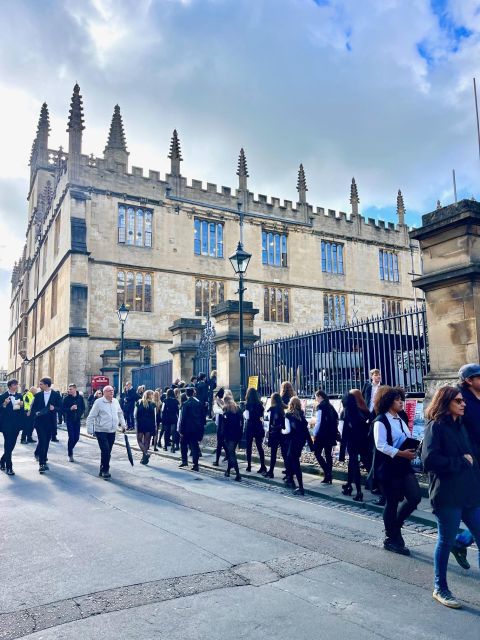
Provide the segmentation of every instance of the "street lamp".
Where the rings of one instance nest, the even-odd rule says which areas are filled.
[[[240,369],[240,399],[243,403],[245,395],[246,388],[245,373],[245,361],[246,355],[244,351],[243,337],[243,294],[245,290],[243,284],[243,280],[250,260],[252,255],[244,250],[241,242],[239,242],[235,253],[229,257],[230,262],[235,272],[239,278],[239,287],[238,291],[239,295],[239,347]]]
[[[127,308],[123,302],[120,307],[117,311],[118,318],[121,326],[121,336],[120,351],[119,374],[119,395],[121,395],[123,387],[123,372],[124,350],[124,330],[129,311],[128,306]]]

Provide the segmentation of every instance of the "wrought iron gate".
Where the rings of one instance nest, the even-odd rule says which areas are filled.
[[[193,370],[194,376],[204,372],[208,377],[212,371],[216,369],[216,347],[214,341],[215,335],[215,329],[211,320],[208,316],[197,351],[193,361]]]

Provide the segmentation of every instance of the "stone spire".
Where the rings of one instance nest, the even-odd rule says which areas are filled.
[[[171,161],[171,167],[170,174],[173,176],[180,176],[180,162],[184,160],[181,154],[181,149],[179,137],[176,129],[174,129],[171,140],[170,144],[170,148],[168,157]]]
[[[114,108],[107,144],[104,150],[104,156],[107,166],[111,170],[117,170],[120,166],[122,171],[126,172],[128,164],[128,151],[127,151],[124,127],[119,105],[117,104]]]
[[[306,192],[308,191],[304,169],[303,164],[300,164],[298,173],[297,186],[297,190],[299,194],[299,202],[305,205],[306,201]]]
[[[405,209],[403,197],[401,190],[398,190],[397,199],[397,208],[398,224],[400,225],[404,225],[405,223]]]
[[[73,91],[69,113],[67,132],[69,133],[68,162],[68,167],[69,179],[78,177],[80,170],[80,159],[82,148],[82,133],[85,128],[84,122],[82,96],[80,94],[80,88],[78,84],[75,84]]]
[[[354,176],[352,179],[351,185],[350,200],[352,211],[351,210],[352,215],[358,215],[359,211],[358,210],[358,205],[360,201],[359,199],[357,187]]]
[[[437,210],[441,208],[442,208],[442,206],[440,200],[438,199],[436,204],[436,208]]]
[[[248,187],[247,186],[247,178],[249,177],[246,158],[245,153],[243,148],[241,148],[238,161],[238,166],[236,174],[239,178],[239,191],[246,191]]]
[[[48,140],[50,129],[48,106],[44,102],[41,108],[35,139],[32,146],[32,150],[30,160],[30,164],[33,170],[40,166],[46,167],[48,164]]]

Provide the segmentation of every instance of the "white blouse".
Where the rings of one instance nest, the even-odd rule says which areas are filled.
[[[409,431],[408,427],[400,417],[395,417],[390,413],[385,413],[386,416],[391,426],[392,440],[393,446],[389,445],[387,441],[387,431],[385,425],[379,421],[374,422],[374,438],[376,448],[381,452],[393,458],[396,456],[402,444],[409,436]]]

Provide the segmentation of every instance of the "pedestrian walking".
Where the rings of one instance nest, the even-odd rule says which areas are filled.
[[[31,406],[33,402],[34,396],[39,390],[33,386],[23,394],[24,412],[25,412],[24,427],[22,431],[21,442],[23,444],[34,443],[38,442],[33,438],[34,416],[31,415]]]
[[[156,407],[153,398],[154,394],[153,390],[146,390],[143,394],[142,399],[137,402],[136,412],[137,442],[142,454],[141,464],[147,465],[149,461],[150,455],[148,452],[152,436],[155,431],[155,415]]]
[[[480,470],[476,448],[463,421],[466,402],[459,387],[446,386],[437,390],[426,412],[426,417],[430,421],[426,426],[422,448],[422,458],[425,470],[429,473],[429,496],[438,525],[437,542],[434,555],[434,585],[433,598],[445,606],[452,608],[461,608],[461,604],[450,592],[447,581],[447,570],[449,555],[453,547],[461,520],[465,523],[480,550]]]
[[[165,430],[165,438],[168,438],[171,442],[171,452],[174,453],[179,449],[180,441],[179,434],[177,429],[180,407],[178,399],[175,396],[175,391],[172,389],[168,389],[167,391],[165,400],[162,407],[162,413],[161,418],[162,422],[162,426]]]
[[[190,448],[193,461],[192,471],[199,471],[198,461],[200,452],[199,443],[203,438],[205,422],[204,419],[204,409],[199,401],[194,396],[195,391],[193,387],[187,387],[185,392],[186,396],[186,400],[182,405],[179,421],[179,425],[181,456],[182,460],[179,466],[184,467],[188,466],[188,449]]]
[[[200,373],[198,377],[198,382],[194,385],[196,392],[196,396],[198,400],[202,406],[204,410],[205,419],[208,413],[208,407],[209,387],[207,381],[207,377],[205,373]]]
[[[85,410],[85,405],[83,396],[77,390],[76,384],[72,383],[68,385],[68,390],[67,394],[63,400],[62,408],[67,428],[68,436],[68,443],[67,448],[68,458],[71,463],[75,462],[73,455],[73,451],[80,438],[80,433],[81,419]]]
[[[405,521],[417,507],[421,499],[420,488],[412,467],[411,462],[416,456],[413,440],[409,437],[410,433],[407,425],[398,414],[403,410],[402,396],[398,389],[383,385],[376,394],[375,403],[375,411],[377,415],[374,425],[375,453],[375,473],[378,477],[386,502],[383,514],[386,537],[384,541],[384,549],[403,555],[411,555],[400,532]]]
[[[213,404],[214,392],[217,386],[217,370],[212,370],[209,377],[207,381],[208,389],[208,416],[213,417]]]
[[[368,452],[369,412],[362,395],[358,389],[353,389],[342,399],[343,409],[343,426],[340,451],[339,460],[344,461],[346,452],[348,452],[348,470],[347,483],[342,486],[342,494],[349,496],[352,494],[354,483],[356,489],[356,493],[353,500],[359,502],[363,502],[363,494],[361,488],[360,460],[364,461]]]
[[[270,465],[265,477],[274,478],[274,470],[276,462],[278,449],[280,448],[282,452],[282,456],[284,460],[285,468],[287,471],[287,463],[286,459],[287,455],[287,436],[281,433],[285,428],[285,406],[279,393],[273,393],[270,400],[270,406],[268,410],[268,445],[270,448]]]
[[[330,402],[327,394],[322,390],[318,390],[315,395],[316,405],[316,412],[315,425],[313,430],[314,450],[315,456],[324,473],[323,484],[332,484],[332,477],[333,465],[332,450],[337,441],[338,427],[338,414]]]
[[[12,379],[7,382],[7,391],[0,395],[0,429],[3,434],[4,444],[4,452],[0,459],[0,470],[5,472],[10,476],[15,476],[12,460],[12,454],[16,444],[19,432],[24,428],[25,419],[24,404],[22,394],[18,392],[18,380]]]
[[[161,398],[162,394],[162,388],[157,388],[154,392],[153,397],[153,401],[155,405],[155,432],[153,438],[154,451],[158,451],[158,448],[161,447],[161,439],[164,434],[164,428],[162,424],[162,417],[161,419],[163,402]]]
[[[225,445],[227,453],[228,461],[227,469],[224,476],[229,477],[231,469],[234,469],[236,473],[234,480],[238,482],[241,481],[241,477],[236,454],[236,449],[242,437],[243,424],[241,411],[231,395],[227,395],[224,399],[223,428]]]
[[[212,409],[216,426],[216,440],[215,461],[213,462],[213,466],[219,466],[222,447],[225,451],[225,457],[228,458],[228,454],[225,447],[224,432],[224,403],[225,391],[223,387],[220,387],[215,395]]]
[[[465,401],[465,409],[462,421],[469,435],[471,442],[475,449],[477,461],[480,459],[480,365],[475,363],[463,365],[459,371],[459,382],[462,395]],[[468,570],[470,565],[467,559],[467,550],[473,543],[474,537],[467,527],[466,529],[457,535],[455,543],[452,549],[452,553],[461,567]]]
[[[304,495],[303,477],[301,467],[301,456],[304,446],[308,443],[310,450],[314,452],[314,444],[308,428],[308,424],[299,398],[295,396],[290,399],[285,418],[285,429],[289,434],[289,446],[287,455],[289,472],[292,478],[292,485],[295,495]],[[293,481],[295,475],[299,488],[295,488]]]
[[[35,456],[39,463],[39,472],[42,474],[49,470],[48,461],[48,454],[49,444],[52,438],[52,434],[56,429],[57,413],[61,408],[61,397],[58,391],[52,390],[52,380],[48,377],[43,377],[39,383],[40,390],[35,396],[31,408],[31,413],[34,417],[34,425],[37,432],[38,440]]]
[[[246,450],[247,466],[246,471],[251,473],[252,450],[254,440],[256,445],[257,450],[260,460],[260,467],[257,472],[263,474],[267,472],[263,447],[263,442],[265,434],[263,425],[264,407],[257,390],[253,388],[248,388],[245,401],[245,410],[243,415],[246,422]]]
[[[134,413],[137,400],[138,399],[136,391],[133,388],[131,382],[126,382],[124,387],[123,402],[123,411],[127,426],[127,430],[134,430],[135,426],[134,421]]]
[[[96,435],[97,441],[100,449],[101,457],[99,476],[107,479],[111,479],[110,468],[111,453],[115,439],[116,432],[120,424],[124,432],[126,429],[126,424],[122,410],[118,401],[114,396],[114,390],[112,386],[108,385],[103,390],[103,395],[96,400],[87,418],[87,429],[88,433]]]

